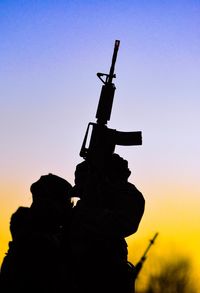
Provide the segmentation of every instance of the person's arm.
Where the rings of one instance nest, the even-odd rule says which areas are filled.
[[[94,207],[96,208],[89,207],[83,203],[85,201],[80,200],[77,205],[75,209],[75,218],[80,228],[86,231],[103,235],[122,237],[126,237],[136,232],[144,212],[144,208],[145,202],[143,196],[137,189],[135,186],[129,183],[124,184],[116,185],[112,190],[112,196],[111,193],[108,195],[113,197],[112,207],[104,208],[100,207],[100,208]]]

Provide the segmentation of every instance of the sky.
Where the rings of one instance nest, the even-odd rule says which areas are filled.
[[[52,173],[65,178],[73,184],[75,165],[83,160],[79,155],[88,122],[96,122],[95,115],[102,84],[95,73],[109,71],[115,40],[121,40],[115,69],[116,73],[115,85],[116,89],[111,118],[108,124],[110,128],[125,131],[142,131],[143,141],[142,146],[116,147],[116,152],[128,160],[131,171],[130,181],[143,193],[146,201],[145,213],[137,233],[128,239],[130,261],[135,262],[139,259],[149,240],[157,232],[160,232],[148,261],[151,265],[157,256],[177,254],[189,256],[197,273],[200,263],[200,215],[199,211],[200,203],[199,163],[200,147],[199,129],[200,121],[199,77],[200,73],[200,2],[196,0],[185,1],[133,0],[83,0],[6,1],[0,0],[0,132],[1,136],[0,153],[0,264],[5,254],[10,237],[9,224],[11,214],[20,206],[30,206],[31,200],[30,185],[42,175]]]

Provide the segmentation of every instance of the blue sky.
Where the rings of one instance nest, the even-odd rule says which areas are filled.
[[[143,134],[143,145],[139,147],[117,147],[116,151],[128,159],[132,174],[131,179],[144,194],[146,199],[146,212],[141,229],[136,236],[136,240],[154,233],[154,229],[163,231],[163,244],[176,236],[175,230],[171,231],[172,225],[181,232],[177,237],[177,245],[186,240],[189,233],[193,230],[192,249],[196,255],[200,239],[196,239],[194,235],[199,235],[198,220],[198,207],[200,203],[199,166],[200,147],[199,130],[200,120],[199,116],[200,102],[199,96],[200,56],[200,3],[193,0],[187,1],[87,1],[0,1],[0,101],[1,165],[0,174],[2,183],[0,192],[1,210],[0,222],[4,222],[4,231],[8,231],[9,215],[20,205],[28,205],[31,201],[29,189],[30,184],[42,174],[50,172],[67,178],[72,184],[75,165],[81,161],[79,153],[88,121],[95,121],[95,114],[102,84],[96,76],[97,72],[109,72],[115,38],[121,40],[116,67],[116,93],[109,127],[124,131],[141,130]],[[170,205],[171,216],[167,227],[168,213],[164,213]],[[182,226],[187,227],[184,235]]]

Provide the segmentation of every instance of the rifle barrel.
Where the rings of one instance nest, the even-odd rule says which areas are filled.
[[[154,236],[151,240],[150,238],[150,242],[143,255],[143,257],[144,259],[146,255],[151,246],[154,244],[155,240],[158,235],[158,231],[157,234],[156,232]]]
[[[108,83],[112,83],[112,80],[114,76],[114,72],[115,64],[116,60],[119,47],[120,43],[120,41],[118,40],[115,41],[114,51],[113,53],[111,66],[110,71],[108,77],[109,77],[108,79]]]

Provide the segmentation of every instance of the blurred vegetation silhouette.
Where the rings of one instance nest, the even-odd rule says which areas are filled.
[[[163,262],[158,272],[150,275],[148,279],[146,289],[140,291],[136,291],[136,293],[191,293],[198,293],[195,286],[195,282],[192,282],[191,274],[192,274],[191,264],[189,259],[182,257],[173,259]]]

